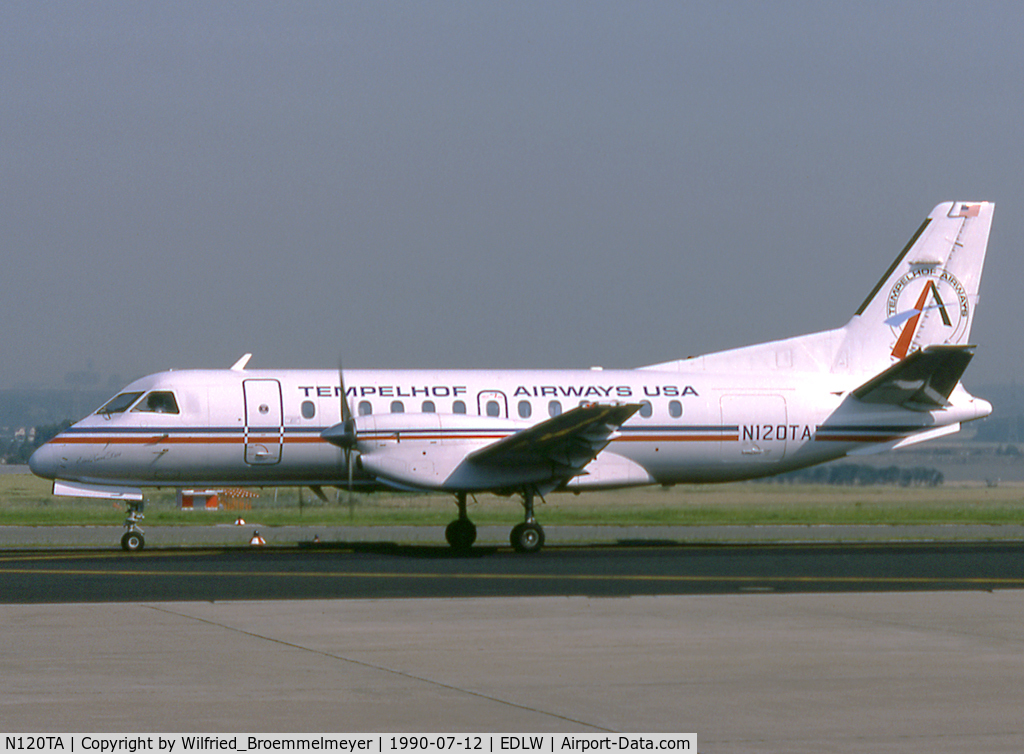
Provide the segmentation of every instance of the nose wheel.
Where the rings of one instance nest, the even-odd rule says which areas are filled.
[[[128,504],[128,513],[124,522],[126,531],[121,540],[122,549],[128,552],[133,552],[141,550],[145,547],[145,540],[143,531],[137,526],[138,522],[145,517],[142,513],[143,505],[142,501],[135,502],[131,501]]]
[[[139,530],[126,532],[122,537],[121,542],[122,549],[129,552],[137,551],[143,549],[145,545],[145,541],[143,533]]]

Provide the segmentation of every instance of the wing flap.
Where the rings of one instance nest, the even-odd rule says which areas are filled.
[[[926,411],[950,407],[949,397],[956,386],[974,355],[974,346],[946,345],[933,345],[913,353],[854,390],[853,395],[861,401],[867,403],[896,405],[913,410]]]

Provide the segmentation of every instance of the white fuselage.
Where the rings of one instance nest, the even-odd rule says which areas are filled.
[[[400,488],[447,489],[442,472],[434,472],[433,459],[443,459],[447,445],[459,460],[466,455],[466,445],[486,445],[584,403],[642,404],[584,471],[560,486],[569,490],[748,479],[809,466],[867,447],[895,447],[956,429],[961,422],[988,414],[991,406],[958,388],[949,408],[931,412],[862,403],[848,393],[862,378],[828,373],[730,374],[677,370],[350,370],[344,375],[349,404],[364,428],[387,415],[387,432],[379,435],[377,446],[407,466],[412,454],[430,459],[433,476],[371,475],[357,465],[353,475],[358,489],[383,484]],[[163,371],[127,385],[122,394],[138,393],[137,403],[116,413],[93,413],[37,451],[32,460],[33,472],[45,477],[96,485],[148,486],[345,485],[347,477],[345,451],[322,438],[320,433],[342,421],[339,374],[324,370],[241,370]],[[177,413],[138,409],[150,393],[173,393]]]

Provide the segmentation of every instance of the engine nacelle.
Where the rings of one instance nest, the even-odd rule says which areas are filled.
[[[533,480],[541,481],[550,478],[550,467],[508,469],[475,464],[467,457],[477,449],[485,447],[529,426],[528,422],[492,417],[485,417],[456,414],[410,413],[406,414],[377,414],[356,417],[356,445],[363,470],[395,486],[440,490],[495,490]]]

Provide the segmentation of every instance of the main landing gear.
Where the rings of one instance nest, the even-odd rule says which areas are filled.
[[[476,541],[477,533],[475,524],[468,518],[466,502],[467,493],[459,491],[456,495],[459,515],[458,519],[452,522],[446,527],[445,536],[448,543],[454,551],[462,553],[468,551]]]
[[[121,545],[124,550],[130,552],[138,551],[143,549],[145,545],[144,533],[137,525],[138,521],[142,520],[144,516],[142,512],[144,505],[143,501],[128,501],[128,513],[124,522],[126,529],[125,533],[121,539]]]
[[[523,492],[524,522],[517,525],[511,530],[510,541],[512,546],[518,553],[534,553],[540,551],[544,544],[545,538],[544,530],[534,517],[534,496],[537,492],[532,488],[525,488]]]
[[[543,547],[545,540],[544,530],[534,517],[534,503],[535,489],[528,488],[523,491],[524,521],[513,528],[510,537],[511,546],[519,553],[536,553]],[[460,492],[455,495],[460,516],[446,527],[445,536],[448,543],[455,552],[462,553],[468,552],[476,541],[477,533],[476,526],[468,517],[465,492]]]

